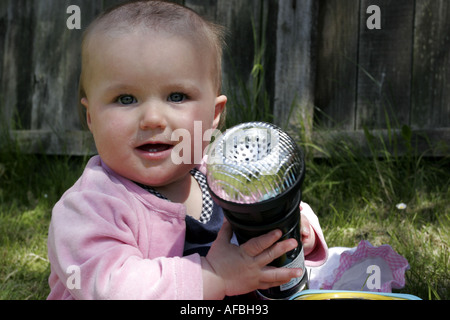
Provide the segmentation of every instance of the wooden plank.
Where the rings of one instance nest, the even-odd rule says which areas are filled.
[[[4,98],[3,83],[3,64],[5,47],[7,30],[8,20],[8,9],[9,1],[0,1],[0,75],[2,75],[2,78],[0,78],[0,129],[2,126],[9,127],[10,119],[10,115],[7,116],[7,110],[5,110]]]
[[[314,92],[315,72],[314,51],[313,47],[317,13],[317,2],[312,0],[306,0],[300,1],[295,0],[291,1],[278,1],[278,8],[276,42],[275,82],[273,105],[275,123],[284,127],[287,122],[287,128],[294,126],[302,126],[307,133],[311,134],[314,105]]]
[[[45,0],[41,1],[16,1],[10,0],[8,6],[8,17],[5,46],[3,57],[3,72],[1,88],[2,96],[3,117],[9,119],[13,129],[32,129],[65,130],[80,128],[77,109],[77,103],[78,81],[80,69],[80,49],[82,30],[69,30],[66,25],[67,17],[67,7],[72,4],[80,6],[82,17],[82,23],[91,18],[98,9],[98,4],[88,0],[66,1]]]
[[[25,0],[10,0],[6,2],[7,4],[7,12],[6,17],[3,12],[3,23],[6,30],[2,35],[4,44],[2,66],[1,88],[2,98],[0,105],[2,118],[4,118],[7,125],[13,128],[21,127],[28,128],[31,126],[31,107],[32,77],[31,73],[32,67],[32,58],[33,52],[30,47],[30,41],[33,37],[34,21],[33,16],[34,6],[34,2]]]
[[[15,130],[11,132],[11,137],[17,142],[20,147],[22,152],[27,153],[63,155],[76,155],[80,156],[96,154],[96,148],[90,133],[82,130],[68,131],[61,134],[50,131],[40,130]],[[360,151],[363,155],[372,156],[371,152],[368,146],[366,137],[363,130],[350,131],[334,130],[326,131],[314,131],[312,137],[312,143],[318,147],[314,152],[313,156],[320,158],[324,158],[329,157],[334,148],[326,148],[327,146],[345,143],[356,151]],[[422,155],[426,157],[440,157],[447,156],[450,152],[450,128],[437,128],[439,129],[412,130],[411,145],[416,155]],[[370,133],[374,138],[374,144],[382,150],[386,150],[392,154],[404,155],[407,151],[407,146],[400,130],[394,130],[380,129],[378,130],[371,130]],[[324,147],[325,152],[319,152],[320,147]],[[0,141],[0,150],[1,148],[4,141]],[[395,145],[392,141],[396,141]],[[379,156],[383,156],[380,152]]]
[[[414,1],[406,0],[361,0],[361,7],[358,82],[357,113],[357,130],[364,127],[373,128],[386,128],[396,123],[401,124],[409,124],[409,120],[411,85],[411,64],[414,6]],[[370,5],[376,5],[380,8],[381,16],[381,29],[368,29],[366,23],[370,15],[365,12]]]
[[[122,3],[128,2],[130,1],[124,0],[103,0],[103,4],[101,8],[102,10],[100,11],[103,11],[109,9],[114,6],[118,5]]]
[[[415,34],[414,39],[414,66],[413,70],[411,124],[415,128],[450,127],[450,1],[422,0],[416,0]]]
[[[413,130],[409,142],[402,136],[401,130],[392,130],[382,129],[370,130],[369,133],[373,138],[372,147],[377,153],[372,155],[364,130],[346,131],[339,130],[317,131],[313,133],[312,142],[316,147],[313,151],[313,156],[317,158],[326,158],[332,156],[332,153],[336,151],[336,145],[346,146],[352,150],[355,154],[360,153],[360,155],[370,157],[374,156],[382,158],[386,156],[385,152],[387,152],[392,156],[401,156],[411,152],[413,156],[434,157],[447,157],[450,153],[450,128],[441,128],[437,129]],[[409,151],[408,143],[410,143],[411,150]]]
[[[215,21],[221,25],[225,26],[227,31],[226,44],[223,57],[222,72],[223,93],[228,96],[227,113],[227,125],[229,126],[239,122],[249,121],[257,119],[260,113],[258,102],[258,97],[257,82],[252,75],[252,71],[255,63],[255,57],[258,53],[258,46],[264,38],[262,19],[264,15],[264,8],[268,1],[252,0],[245,1],[239,0],[216,0],[216,6]],[[261,81],[261,76],[255,78]],[[256,35],[256,43],[254,35]]]
[[[79,156],[92,155],[97,153],[92,136],[89,132],[82,130],[75,130],[56,133],[48,130],[13,130],[10,132],[11,138],[17,143],[22,153],[37,154],[64,155],[74,155]],[[3,141],[0,141],[0,149]]]
[[[32,73],[33,80],[32,97],[31,129],[57,130],[58,131],[79,128],[79,121],[76,107],[77,103],[78,82],[80,71],[79,58],[80,54],[81,30],[69,30],[65,24],[69,16],[66,12],[67,8],[72,3],[68,1],[35,1],[34,14],[35,26],[32,43],[33,53],[32,60],[33,64]],[[81,11],[87,10],[82,6]]]
[[[200,15],[211,21],[216,21],[217,17],[217,1],[215,0],[183,0],[185,1],[179,0],[177,1],[171,0],[171,2],[176,2],[182,4],[198,13]]]
[[[255,23],[255,27],[259,29],[260,1],[256,0],[243,1],[241,0],[216,0],[216,22],[227,28],[227,37],[226,39],[227,45],[224,52],[223,71],[223,81],[225,90],[230,90],[239,91],[239,87],[238,82],[248,83],[253,66],[253,61],[255,50],[253,39],[253,31],[252,18]]]
[[[315,124],[320,128],[340,128],[344,130],[354,130],[355,126],[356,91],[358,41],[359,19],[359,1],[349,0],[320,0],[319,5],[317,64],[315,90],[315,101],[316,111],[314,115]]]

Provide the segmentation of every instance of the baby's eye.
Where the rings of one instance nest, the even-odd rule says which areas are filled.
[[[137,99],[131,95],[122,95],[117,98],[117,102],[123,105],[128,105],[132,104],[137,103]]]
[[[187,97],[185,94],[181,93],[173,93],[169,95],[168,100],[168,101],[172,102],[177,103],[183,102]]]

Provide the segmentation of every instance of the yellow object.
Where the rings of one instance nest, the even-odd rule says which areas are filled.
[[[404,294],[382,293],[375,292],[357,291],[350,291],[328,290],[308,290],[301,292],[292,298],[292,300],[420,300],[420,298],[412,295]]]

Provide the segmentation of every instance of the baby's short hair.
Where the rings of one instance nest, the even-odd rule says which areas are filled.
[[[120,4],[109,9],[104,12],[94,20],[84,32],[82,46],[82,56],[84,57],[91,35],[99,32],[116,33],[127,33],[136,29],[162,31],[177,35],[184,36],[200,41],[205,44],[205,48],[211,50],[215,57],[215,63],[213,71],[214,83],[217,89],[217,94],[221,92],[222,66],[222,54],[225,43],[225,32],[223,27],[205,19],[192,10],[188,8],[172,2],[153,0],[141,0]],[[82,87],[83,82],[81,78],[80,89],[81,98],[85,97],[85,93]]]

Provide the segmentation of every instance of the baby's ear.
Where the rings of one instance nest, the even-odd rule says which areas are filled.
[[[212,128],[215,129],[219,128],[220,130],[220,125],[224,124],[225,112],[227,100],[227,98],[225,95],[221,95],[217,97],[216,96],[215,105],[215,111],[213,124]]]
[[[89,109],[89,103],[86,97],[84,97],[81,99],[81,103],[86,109],[86,122],[90,130],[92,131],[91,128],[91,119]]]
[[[81,103],[87,110],[89,105],[87,98],[85,97],[84,96],[81,100]]]

